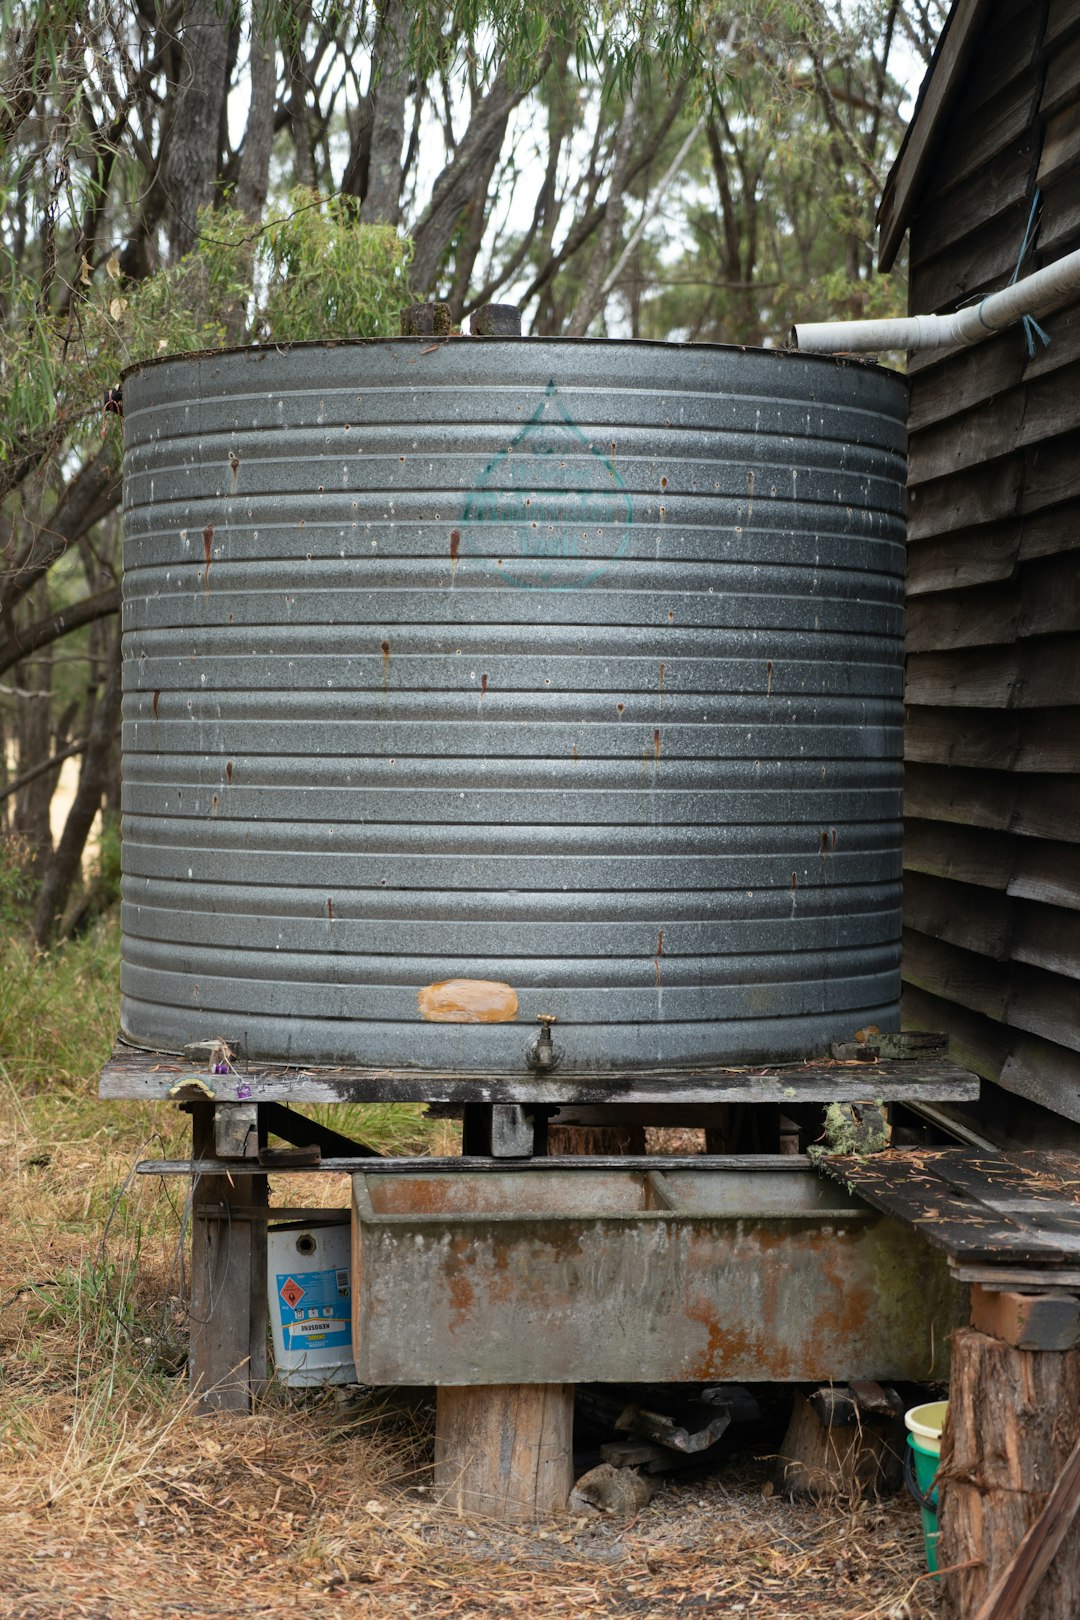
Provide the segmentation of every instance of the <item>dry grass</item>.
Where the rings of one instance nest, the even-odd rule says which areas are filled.
[[[752,1620],[917,1620],[935,1613],[935,1593],[923,1579],[917,1514],[906,1500],[842,1507],[793,1506],[761,1492],[770,1465],[747,1458],[707,1480],[666,1486],[632,1523],[599,1517],[518,1532],[449,1518],[428,1493],[432,1414],[429,1400],[269,1398],[253,1419],[199,1419],[187,1405],[182,1374],[185,1330],[178,1194],[151,1177],[126,1185],[137,1157],[185,1151],[181,1125],[171,1108],[98,1103],[94,1080],[115,1031],[115,934],[108,930],[53,960],[28,965],[0,943],[0,1196],[6,1219],[0,1264],[0,1614],[9,1620],[178,1620],[182,1617],[480,1616],[743,1615]],[[356,1114],[345,1126],[399,1148],[422,1149],[425,1129],[414,1112]],[[343,1192],[326,1178],[305,1184],[304,1199],[339,1203]]]

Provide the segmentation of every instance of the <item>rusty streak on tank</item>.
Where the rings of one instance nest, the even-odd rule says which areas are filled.
[[[517,994],[510,985],[496,981],[458,978],[433,983],[420,990],[417,997],[421,1017],[426,1021],[470,1024],[513,1022],[518,1008]]]
[[[213,523],[208,521],[202,530],[205,564],[203,579],[204,588],[208,588],[208,580],[212,559],[212,553],[211,549],[215,531]]]

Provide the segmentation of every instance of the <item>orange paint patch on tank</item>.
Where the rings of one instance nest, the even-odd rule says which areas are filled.
[[[518,999],[513,987],[501,982],[469,979],[454,979],[429,985],[417,992],[420,1016],[427,1021],[463,1023],[492,1023],[514,1021],[518,1007]]]

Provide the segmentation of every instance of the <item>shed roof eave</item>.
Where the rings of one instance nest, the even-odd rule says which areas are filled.
[[[879,231],[878,266],[882,272],[891,268],[917,204],[921,187],[937,146],[942,124],[956,97],[966,67],[992,0],[955,0],[920,89],[913,115],[896,159],[887,178],[877,216]]]

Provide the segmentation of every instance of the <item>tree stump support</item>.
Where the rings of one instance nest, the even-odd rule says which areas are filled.
[[[846,1387],[822,1387],[809,1396],[797,1391],[788,1428],[777,1457],[774,1484],[777,1491],[788,1496],[825,1500],[836,1496],[881,1495],[897,1491],[902,1483],[904,1433],[902,1400],[893,1390],[865,1381]]]
[[[986,1612],[986,1620],[1074,1620],[1080,1613],[1080,1522],[1071,1523],[1047,1569],[1019,1612],[1008,1599],[1007,1581],[986,1610],[982,1609],[1007,1570],[1025,1536],[1044,1509],[1080,1435],[1080,1348],[1077,1344],[1080,1307],[1076,1298],[1051,1289],[1020,1294],[973,1286],[973,1325],[954,1334],[948,1420],[943,1438],[939,1488],[941,1534],[937,1551],[946,1611],[952,1620],[969,1620]]]
[[[435,1456],[435,1485],[445,1505],[458,1513],[503,1522],[532,1522],[565,1514],[574,1480],[572,1442],[574,1394],[573,1385],[516,1385],[440,1386],[437,1393]]]

